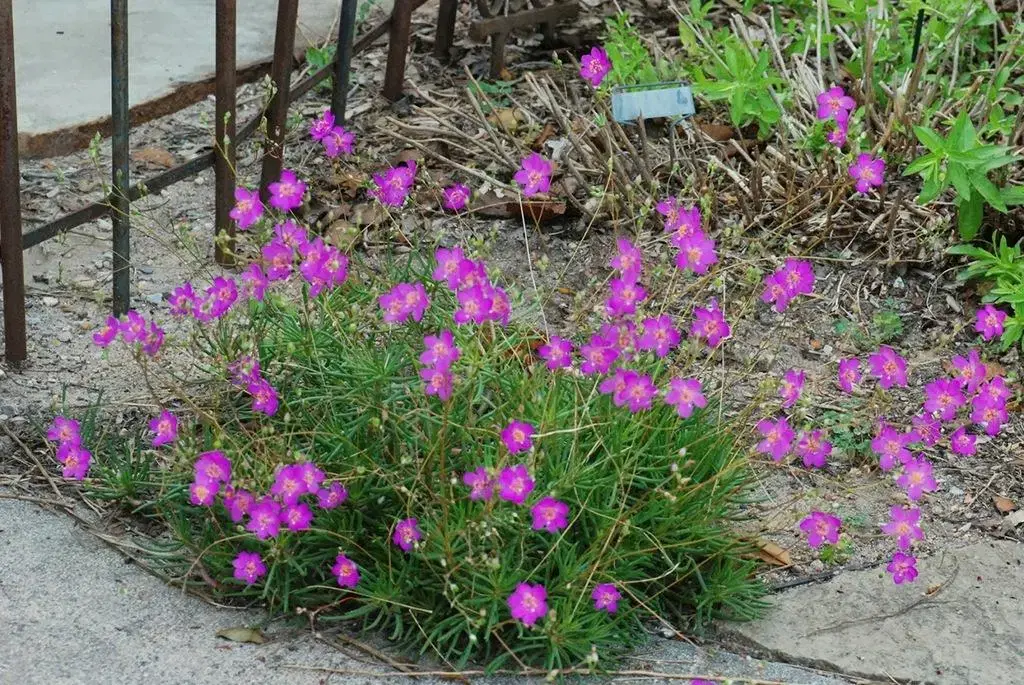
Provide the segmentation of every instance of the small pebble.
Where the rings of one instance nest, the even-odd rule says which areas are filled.
[[[56,298],[51,296],[42,297],[42,301],[44,305],[52,307],[57,305],[60,301]]]

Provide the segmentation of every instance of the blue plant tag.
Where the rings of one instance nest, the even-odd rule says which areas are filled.
[[[612,108],[613,118],[620,123],[634,122],[639,118],[648,119],[666,117],[674,119],[694,115],[695,109],[691,88],[683,82],[662,82],[658,83],[615,87],[612,91]]]

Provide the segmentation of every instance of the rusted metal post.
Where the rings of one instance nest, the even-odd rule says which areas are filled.
[[[395,0],[391,16],[389,36],[388,53],[383,90],[384,97],[392,101],[396,101],[401,97],[411,30],[412,0]]]
[[[278,181],[282,172],[283,144],[289,100],[290,79],[294,57],[294,44],[297,20],[298,0],[279,0],[276,28],[275,43],[271,75],[275,88],[275,92],[268,106],[267,115],[266,138],[261,177],[261,197],[265,203],[269,200],[269,184]]]
[[[220,265],[229,266],[233,264],[235,225],[230,216],[236,179],[236,0],[216,0],[216,41],[215,48],[216,58],[215,187],[215,259]],[[228,241],[223,243],[220,236],[224,232],[228,237]]]
[[[22,234],[20,206],[20,175],[19,166],[13,18],[13,0],[0,0],[0,268],[2,275],[4,322],[5,357],[8,362],[19,363],[27,359],[27,351]]]
[[[451,53],[458,11],[458,0],[440,0],[435,38],[434,53],[435,58],[444,63],[448,62],[451,58]]]
[[[112,167],[111,216],[113,228],[112,252],[113,270],[113,310],[115,317],[125,314],[130,306],[130,236],[129,159],[128,24],[128,0],[111,0],[111,42],[112,140]]]
[[[336,56],[331,109],[339,125],[344,125],[346,108],[356,20],[356,13],[358,0],[342,0]]]

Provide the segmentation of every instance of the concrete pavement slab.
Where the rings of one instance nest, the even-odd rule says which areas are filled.
[[[23,155],[46,156],[66,154],[87,144],[111,111],[109,0],[14,0],[14,13],[19,130]],[[135,120],[146,120],[173,112],[213,91],[215,3],[211,0],[132,0],[129,4],[129,94]],[[270,61],[273,53],[277,0],[241,0],[237,14],[237,61],[244,78],[251,78]],[[304,0],[300,1],[296,51],[332,36],[341,0]]]
[[[830,582],[793,589],[775,598],[775,606],[764,619],[750,624],[725,624],[722,630],[774,658],[885,680],[965,685],[983,685],[1015,681],[1024,667],[1024,545],[993,540],[919,560],[919,575],[914,583],[895,586],[883,568],[843,573]]]

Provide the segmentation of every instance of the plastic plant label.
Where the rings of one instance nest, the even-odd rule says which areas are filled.
[[[612,108],[613,118],[620,123],[634,122],[639,118],[648,119],[665,117],[674,119],[694,115],[695,109],[692,92],[689,86],[681,82],[664,82],[660,83],[615,87],[612,91]]]

